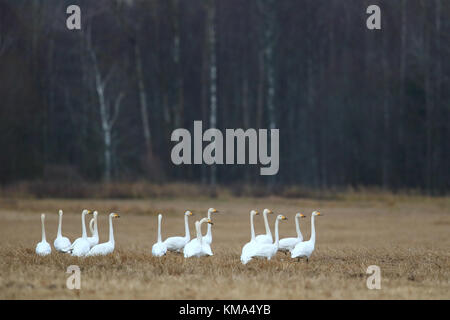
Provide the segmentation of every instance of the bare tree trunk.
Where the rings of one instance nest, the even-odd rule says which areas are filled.
[[[216,54],[215,45],[216,45],[215,22],[215,5],[214,0],[209,0],[208,11],[207,20],[208,18],[207,29],[208,27],[209,47],[209,55],[210,95],[210,128],[217,128],[217,75]],[[215,164],[211,165],[210,185],[215,186],[217,182],[217,168]]]
[[[136,72],[139,94],[140,108],[142,121],[143,131],[145,143],[147,156],[150,156],[152,153],[152,149],[151,134],[148,115],[148,111],[147,96],[145,88],[143,68],[142,63],[142,59],[139,46],[137,39],[134,42],[134,48],[135,62]]]

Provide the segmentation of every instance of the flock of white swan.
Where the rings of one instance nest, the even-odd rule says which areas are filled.
[[[274,241],[268,221],[268,214],[272,214],[272,210],[264,209],[263,216],[266,233],[256,236],[254,226],[254,217],[260,213],[256,210],[250,210],[250,223],[251,239],[243,246],[240,259],[244,265],[254,258],[265,258],[269,260],[279,251],[290,254],[292,259],[304,258],[308,261],[314,250],[316,236],[314,220],[316,216],[321,216],[321,212],[315,211],[311,213],[311,238],[305,242],[300,229],[300,219],[306,217],[301,213],[295,214],[296,237],[279,239],[279,222],[288,219],[283,215],[277,215],[275,222],[275,239]],[[180,253],[182,252],[185,258],[208,256],[214,255],[211,249],[212,240],[211,215],[217,213],[216,209],[210,207],[206,217],[195,222],[196,237],[191,240],[188,221],[192,211],[186,211],[184,215],[185,235],[169,237],[163,241],[161,233],[162,214],[158,214],[158,222],[157,241],[152,247],[152,255],[159,257],[166,255],[168,251]],[[112,219],[120,216],[113,212],[109,216],[109,241],[99,244],[99,239],[97,221],[98,212],[84,209],[81,214],[82,230],[82,235],[73,242],[62,235],[62,225],[63,211],[59,209],[59,216],[57,236],[53,243],[55,250],[78,257],[102,255],[113,253],[115,245]],[[45,214],[41,214],[42,240],[36,246],[36,254],[43,256],[50,254],[52,250],[50,244],[46,241],[45,226]],[[88,237],[84,217],[89,214],[94,214],[89,224],[91,236]],[[202,223],[207,223],[207,232],[204,237],[201,232]]]

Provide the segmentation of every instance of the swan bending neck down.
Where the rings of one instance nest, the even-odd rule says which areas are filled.
[[[213,224],[211,220],[207,218],[204,218],[199,221],[196,221],[195,225],[196,229],[197,237],[186,244],[183,250],[184,256],[186,258],[192,257],[211,256],[213,255],[211,248],[209,244],[203,241],[203,238],[201,232],[201,225],[205,222],[212,225]]]
[[[302,258],[306,258],[308,263],[310,257],[314,250],[315,246],[316,235],[315,226],[315,217],[318,216],[322,216],[322,215],[319,211],[314,211],[311,216],[311,236],[309,240],[307,241],[297,243],[293,250],[292,248],[291,254],[291,258],[295,258],[299,259]]]
[[[152,254],[153,256],[157,256],[159,257],[165,255],[167,251],[167,247],[165,243],[162,242],[161,232],[161,228],[162,214],[158,214],[158,226],[157,241],[152,247]]]
[[[74,256],[83,256],[87,254],[89,252],[90,246],[87,236],[85,221],[85,218],[86,214],[90,214],[93,213],[89,210],[86,209],[82,211],[81,219],[82,223],[82,237],[76,239],[69,248],[64,249],[61,251],[70,253]]]
[[[250,222],[251,238],[250,242],[247,243],[243,246],[241,254],[241,260],[245,265],[246,261],[249,257],[249,253],[257,243],[255,239],[254,220],[254,216],[259,214],[260,213],[256,210],[251,210],[250,213]]]
[[[109,241],[107,242],[95,245],[87,254],[87,256],[104,255],[105,255],[109,254],[113,252],[115,247],[115,243],[114,236],[112,218],[117,218],[121,217],[119,215],[115,213],[111,213],[109,216]]]
[[[39,242],[36,246],[35,253],[41,256],[49,255],[51,253],[51,249],[50,244],[46,241],[45,228],[45,214],[41,214],[41,229],[42,235],[41,242]]]
[[[279,251],[286,253],[290,251],[294,248],[296,244],[303,241],[303,237],[300,228],[299,222],[300,218],[306,218],[304,217],[306,216],[301,213],[297,213],[295,217],[295,221],[296,227],[297,237],[293,237],[280,239],[279,244]]]
[[[259,243],[265,243],[269,244],[273,243],[273,239],[271,231],[269,225],[268,221],[267,214],[273,214],[273,212],[269,209],[264,209],[263,214],[265,229],[266,230],[266,234],[260,235],[257,236],[256,239]]]
[[[98,226],[98,212],[94,210],[93,217],[90,222],[89,226],[92,234],[92,236],[87,238],[88,242],[89,240],[90,248],[91,248],[99,243]]]
[[[191,211],[187,210],[184,214],[185,232],[185,236],[183,237],[179,236],[177,237],[171,237],[167,238],[164,242],[167,246],[167,250],[177,252],[181,252],[186,244],[190,241],[190,235],[188,221],[189,216],[193,215]]]
[[[70,247],[71,243],[69,239],[67,237],[63,237],[62,234],[62,225],[63,211],[59,209],[59,213],[58,226],[57,236],[53,243],[56,250],[59,251],[63,252],[64,249]]]
[[[207,233],[204,237],[203,235],[203,241],[209,244],[213,243],[212,242],[212,226],[213,225],[209,224],[207,226]],[[214,208],[209,208],[207,217],[211,220],[211,214],[214,214],[220,212]]]
[[[278,215],[275,224],[275,242],[270,244],[259,244],[252,248],[245,258],[246,259],[241,259],[242,263],[245,264],[249,262],[253,257],[266,258],[269,260],[275,255],[278,250],[279,242],[279,221],[288,219],[283,215]]]

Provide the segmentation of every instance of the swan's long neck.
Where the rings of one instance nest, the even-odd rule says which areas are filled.
[[[255,240],[255,236],[254,223],[254,214],[251,213],[250,215],[250,219],[251,233],[251,239],[252,241]]]
[[[97,219],[98,219],[96,215],[94,218],[94,230],[93,235],[98,237],[98,224]]]
[[[162,242],[161,235],[161,223],[162,217],[160,214],[158,217],[158,234],[157,239],[158,243],[161,243]]]
[[[109,219],[109,241],[110,243],[114,243],[113,225],[112,221],[112,217],[110,214]]]
[[[87,235],[85,223],[85,217],[86,213],[84,211],[82,214],[81,220],[82,218],[82,238],[87,238]]]
[[[311,220],[311,235],[310,242],[311,240],[314,244],[315,242],[316,236],[315,229],[315,225],[314,221],[315,217],[316,216],[312,215]]]
[[[296,227],[297,237],[301,239],[303,239],[303,237],[300,229],[300,225],[299,223],[300,217],[296,217],[295,219]]]
[[[189,241],[190,237],[190,233],[188,223],[188,217],[189,216],[185,215],[185,239],[186,237]]]
[[[266,232],[266,234],[270,236],[271,238],[272,236],[268,222],[267,213],[264,212],[263,214],[265,226]]]
[[[196,225],[197,238],[200,243],[202,242],[201,226],[201,222],[197,222]]]
[[[45,227],[44,221],[44,217],[42,217],[41,220],[41,224],[42,228],[41,226],[42,234],[42,242],[46,242]]]
[[[275,223],[275,241],[274,243],[277,248],[279,247],[279,233],[278,229],[279,225],[279,220],[277,219]]]
[[[208,224],[207,228],[207,232],[206,236],[211,238],[212,237],[211,233],[212,228],[211,224]],[[211,219],[211,213],[212,212],[208,211],[208,219]]]
[[[58,228],[57,235],[58,238],[62,236],[62,214],[59,214]]]

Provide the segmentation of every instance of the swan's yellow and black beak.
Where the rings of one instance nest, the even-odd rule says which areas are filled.
[[[207,223],[208,223],[212,225],[213,225],[213,222],[209,219],[208,218]]]
[[[282,214],[281,220],[288,220],[287,217],[286,217],[283,215]]]
[[[255,215],[259,215],[259,211],[255,210]]]
[[[187,215],[190,216],[192,216],[194,214],[190,211],[188,211]]]
[[[113,213],[113,218],[120,218],[120,215],[115,213],[114,215]]]
[[[212,213],[218,213],[219,211],[218,210],[214,208],[212,211]]]
[[[324,215],[319,212],[317,212],[317,216],[321,216]]]
[[[94,213],[90,210],[87,210],[87,214],[92,214]]]
[[[300,216],[301,218],[305,218],[306,216],[300,213]]]
[[[273,214],[273,211],[269,209],[268,208],[268,213],[271,214]]]

